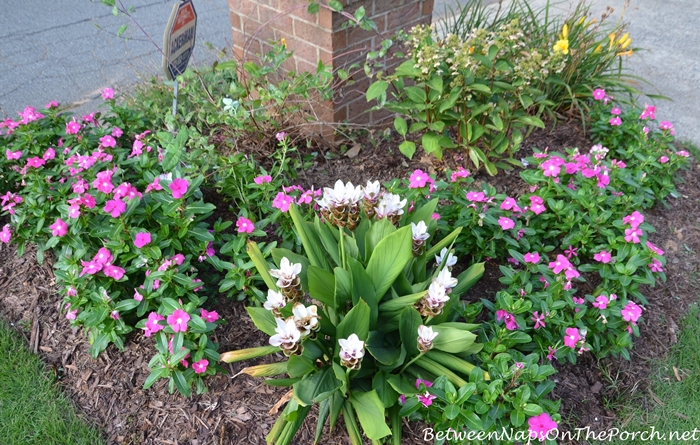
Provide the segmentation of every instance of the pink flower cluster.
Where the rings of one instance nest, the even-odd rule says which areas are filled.
[[[501,309],[496,311],[496,316],[498,321],[504,320],[505,322],[506,329],[511,330],[515,330],[519,329],[517,322],[514,315],[504,310]]]
[[[122,279],[125,273],[125,269],[113,265],[112,263],[114,259],[112,253],[106,248],[104,247],[99,249],[97,253],[90,262],[82,261],[81,262],[83,268],[79,276],[81,277],[86,274],[93,275],[101,271],[104,275],[112,278],[117,281]]]
[[[644,216],[637,211],[636,211],[631,214],[623,217],[623,224],[629,224],[630,228],[625,229],[625,241],[630,242],[636,244],[640,242],[640,237],[644,235],[642,230],[638,227],[644,222]]]

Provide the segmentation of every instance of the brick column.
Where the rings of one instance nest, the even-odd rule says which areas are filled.
[[[229,4],[234,50],[238,57],[254,58],[256,54],[270,51],[269,41],[278,41],[284,38],[290,51],[294,51],[294,57],[288,61],[286,68],[290,70],[314,72],[320,59],[335,70],[347,67],[356,61],[362,64],[368,51],[377,49],[382,39],[375,31],[367,31],[354,26],[344,29],[342,25],[349,21],[340,14],[322,7],[318,14],[311,15],[307,11],[309,0],[229,0]],[[400,29],[406,29],[419,24],[431,24],[433,0],[341,0],[345,7],[345,11],[353,14],[360,6],[364,6],[367,17],[374,21],[384,38],[390,38]],[[370,82],[361,69],[353,75],[354,85],[340,85],[335,89],[333,103],[325,103],[325,110],[320,117],[327,121],[363,124],[373,124],[388,114],[382,111],[368,111],[370,107],[364,96]]]

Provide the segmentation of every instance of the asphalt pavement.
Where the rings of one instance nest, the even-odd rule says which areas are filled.
[[[174,0],[116,0],[127,6],[133,5],[135,23],[122,16],[114,17],[109,8],[94,0],[24,0],[11,7],[4,7],[0,19],[0,116],[16,116],[16,112],[29,105],[39,108],[51,100],[76,106],[76,113],[95,111],[101,100],[99,91],[110,86],[118,92],[130,88],[134,83],[162,74],[160,49],[166,25]],[[643,48],[628,60],[632,72],[648,80],[654,87],[640,85],[645,92],[661,94],[670,97],[673,101],[656,101],[658,119],[671,121],[675,125],[677,136],[700,145],[700,32],[700,0],[632,0],[623,18],[628,23],[633,46]],[[193,0],[198,13],[197,44],[191,62],[196,65],[211,64],[224,50],[229,54],[231,39],[227,0]],[[614,7],[618,15],[623,8],[625,0],[592,0],[596,17],[609,5]],[[457,8],[458,0],[436,0],[435,15],[437,21],[444,13],[446,5]],[[576,0],[559,0],[554,8],[565,13]],[[117,30],[124,23],[130,24],[124,39],[116,37]],[[541,6],[547,0],[528,0],[533,7]],[[499,0],[483,0],[493,4]]]

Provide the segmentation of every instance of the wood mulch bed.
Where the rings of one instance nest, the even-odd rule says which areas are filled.
[[[0,315],[12,323],[53,371],[55,378],[88,420],[102,429],[109,444],[189,444],[193,445],[246,444],[264,444],[266,435],[277,416],[269,412],[288,390],[266,386],[260,380],[237,374],[244,366],[280,359],[274,356],[227,366],[230,374],[208,378],[209,393],[187,399],[177,394],[169,395],[164,379],[145,392],[141,388],[149,372],[146,364],[155,353],[154,340],[136,332],[128,337],[123,352],[110,346],[97,360],[89,357],[87,339],[59,313],[61,298],[56,293],[50,258],[39,266],[31,249],[21,258],[15,257],[14,248],[0,245]],[[559,383],[552,396],[562,399],[562,415],[569,420],[568,429],[588,426],[598,431],[625,423],[611,408],[610,401],[637,395],[641,403],[651,409],[656,403],[648,378],[652,361],[664,355],[677,340],[678,326],[689,305],[697,301],[700,242],[700,165],[694,162],[691,168],[679,174],[681,198],[668,200],[668,208],[660,203],[644,215],[657,230],[649,239],[667,252],[667,282],[643,290],[649,301],[630,362],[620,359],[607,358],[598,362],[585,355],[577,366],[557,365],[559,373],[552,377]],[[375,179],[407,178],[415,168],[439,172],[444,164],[433,165],[428,159],[417,154],[414,161],[408,161],[396,150],[400,140],[397,136],[372,145],[366,136],[358,141],[362,148],[357,156],[349,159],[337,151],[335,156],[318,156],[312,168],[300,174],[300,182],[306,185],[327,186],[337,179],[351,180],[358,185]],[[219,297],[213,299],[213,308],[228,322],[214,331],[223,351],[267,344],[267,336],[257,331],[245,312],[244,303]],[[561,123],[553,129],[535,131],[524,143],[523,152],[527,154],[534,148],[560,150],[564,147],[591,147],[578,123]],[[500,288],[498,267],[488,262],[484,277],[467,295],[489,298]],[[501,190],[516,191],[522,189],[522,182],[515,172],[494,177],[478,176]],[[293,443],[308,444],[313,442],[315,420],[313,412]],[[423,444],[420,425],[412,425],[405,430],[403,444]],[[340,424],[335,433],[322,439],[323,445],[350,444]],[[616,378],[612,382],[600,369]]]

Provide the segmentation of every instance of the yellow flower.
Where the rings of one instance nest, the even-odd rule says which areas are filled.
[[[594,49],[594,53],[600,53],[602,50],[602,44],[599,44],[595,50]]]
[[[609,45],[609,49],[612,49],[616,36],[616,34],[614,33],[610,33],[612,34],[609,34],[610,43]]]
[[[280,43],[286,48],[287,48],[287,43],[285,38],[284,37],[280,39]]]
[[[621,50],[626,48],[630,45],[632,40],[628,37],[627,33],[625,36],[627,38],[621,39],[619,42]]]
[[[553,48],[554,52],[561,52],[566,55],[569,53],[569,43],[568,39],[562,39],[557,41]]]
[[[621,44],[628,39],[629,35],[629,33],[625,33],[618,41],[618,44]]]
[[[562,39],[566,39],[568,36],[568,25],[565,23],[563,26],[561,36]]]
[[[621,57],[622,56],[629,56],[631,57],[633,53],[633,51],[631,48],[630,50],[618,53],[617,55]]]
[[[583,15],[577,23],[577,26],[579,26],[583,24],[585,21],[586,17],[584,14],[584,17]]]

